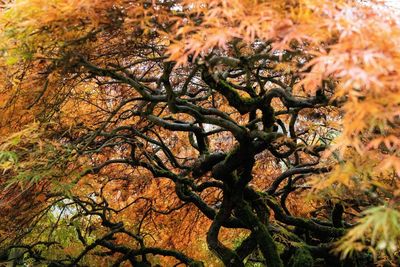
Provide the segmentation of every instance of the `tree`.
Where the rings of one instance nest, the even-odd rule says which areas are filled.
[[[400,96],[398,80],[400,30],[396,13],[376,1],[282,0],[278,1],[246,0],[176,1],[19,0],[6,2],[1,10],[2,75],[0,139],[0,248],[1,259],[17,265],[32,264],[55,266],[137,266],[176,265],[199,266],[215,264],[227,266],[364,266],[386,264],[398,265],[398,247],[400,236],[399,190],[400,158],[399,112]]]

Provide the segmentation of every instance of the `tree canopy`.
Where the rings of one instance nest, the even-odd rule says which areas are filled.
[[[382,1],[366,0],[83,0],[4,0],[0,10],[0,261],[17,266],[269,266],[399,266],[400,221],[400,17]]]

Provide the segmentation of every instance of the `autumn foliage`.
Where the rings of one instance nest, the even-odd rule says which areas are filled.
[[[206,1],[172,0],[10,0],[1,2],[0,19],[0,261],[17,266],[332,266],[398,266],[400,237],[400,15],[381,1],[367,0],[210,0]]]

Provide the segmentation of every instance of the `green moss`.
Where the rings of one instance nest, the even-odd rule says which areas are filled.
[[[286,248],[287,247],[283,244],[279,242],[275,242],[277,249],[278,254],[281,256],[284,252]]]
[[[298,248],[294,254],[291,258],[289,262],[289,266],[292,267],[312,267],[314,266],[314,262],[312,256],[308,250],[304,248]]]
[[[231,105],[236,108],[237,108],[239,112],[243,114],[249,112],[256,107],[257,103],[261,100],[260,99],[259,97],[254,98],[248,97],[241,97],[235,88],[234,88],[227,82],[223,80],[219,80],[219,87],[217,90],[221,92],[227,99],[230,104]]]

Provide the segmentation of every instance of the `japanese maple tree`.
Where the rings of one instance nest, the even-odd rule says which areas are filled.
[[[400,234],[400,73],[400,15],[380,1],[332,0],[134,0],[12,0],[3,2],[0,13],[0,76],[0,260],[18,266],[266,266],[398,266]]]

